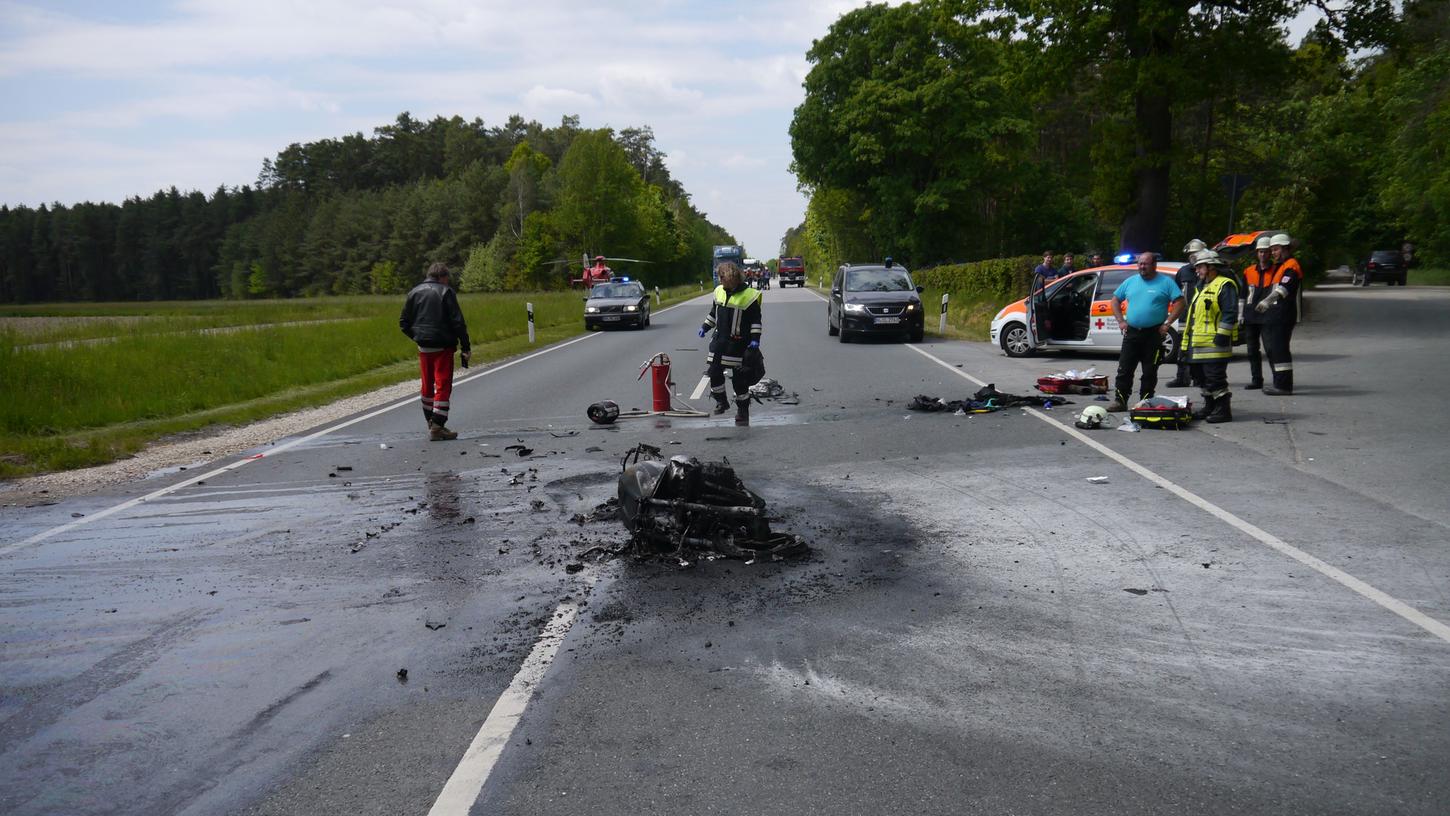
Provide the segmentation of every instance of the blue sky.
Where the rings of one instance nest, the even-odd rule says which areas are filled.
[[[199,0],[159,3],[58,2],[0,4],[0,201],[10,204],[120,200],[171,186],[207,191],[254,182],[263,160],[293,142],[338,136],[388,123],[403,109],[420,118],[455,114],[497,125],[514,112],[549,124],[576,113],[586,127],[652,126],[674,172],[710,217],[738,235],[752,255],[775,256],[783,230],[800,221],[805,204],[790,173],[789,120],[800,99],[806,50],[840,13],[858,3],[739,0],[735,2],[567,2],[356,1]]]
[[[784,230],[800,221],[805,206],[791,173],[788,127],[807,67],[805,52],[839,15],[861,0],[634,0],[630,2],[395,0],[180,0],[176,2],[0,2],[0,203],[119,201],[172,186],[207,191],[254,182],[262,161],[291,143],[372,130],[407,109],[417,118],[456,114],[498,125],[514,112],[550,124],[577,113],[586,127],[652,126],[672,169],[703,210],[744,242],[750,255],[773,257]],[[1289,26],[1302,34],[1307,18]]]

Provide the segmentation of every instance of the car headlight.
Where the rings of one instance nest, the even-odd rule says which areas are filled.
[[[635,305],[626,305],[623,309],[627,312],[633,312],[638,311],[639,306]]]
[[[916,311],[917,305],[913,303],[908,303],[904,311],[911,312]]]
[[[599,313],[599,308],[594,306],[586,306],[585,311],[588,315],[589,314]]]
[[[844,312],[857,314],[866,312],[866,308],[864,305],[857,303],[847,303],[843,305]]]

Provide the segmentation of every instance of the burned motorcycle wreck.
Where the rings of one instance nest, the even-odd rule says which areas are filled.
[[[796,535],[773,533],[768,525],[765,500],[743,485],[728,462],[705,462],[684,455],[665,459],[659,449],[642,443],[623,458],[623,471],[618,481],[619,516],[632,536],[632,545],[637,554],[670,556],[687,563],[694,556],[707,558],[714,555],[751,560],[763,557],[776,560],[806,552],[805,540]]]

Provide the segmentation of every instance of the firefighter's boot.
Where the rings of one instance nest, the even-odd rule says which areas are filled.
[[[434,421],[429,427],[430,437],[430,441],[446,441],[456,439],[458,435],[456,431],[452,431],[445,426]]]
[[[1206,422],[1210,424],[1215,424],[1231,422],[1233,421],[1231,410],[1231,394],[1226,394],[1215,399],[1212,411],[1206,418]]]
[[[735,418],[735,426],[749,426],[750,422],[750,398],[747,396],[742,399],[737,399],[736,403],[737,411]]]
[[[1207,418],[1213,413],[1220,398],[1213,397],[1207,394],[1202,394],[1203,403],[1192,415],[1194,419],[1203,420]]]
[[[1274,371],[1272,378],[1272,384],[1264,386],[1262,390],[1264,394],[1272,396],[1283,396],[1292,395],[1294,388],[1292,371]]]
[[[714,394],[715,404],[712,413],[718,415],[726,413],[730,407],[730,403],[728,397],[723,393]]]
[[[1183,388],[1188,387],[1192,384],[1188,365],[1181,363],[1177,365],[1176,376],[1165,385],[1169,388]]]

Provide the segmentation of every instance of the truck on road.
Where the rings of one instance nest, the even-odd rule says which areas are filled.
[[[738,265],[742,265],[745,257],[743,247],[736,245],[718,245],[713,247],[712,258],[712,278],[715,284],[719,284],[718,266],[722,263],[728,261],[733,262]]]

